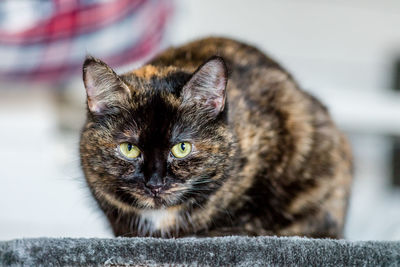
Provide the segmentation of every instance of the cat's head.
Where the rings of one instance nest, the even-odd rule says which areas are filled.
[[[207,200],[222,184],[230,167],[234,152],[232,135],[227,122],[227,103],[226,99],[227,69],[222,58],[214,57],[203,63],[195,72],[190,73],[174,67],[159,67],[148,65],[130,73],[118,75],[102,61],[90,57],[85,60],[83,68],[83,78],[87,94],[88,114],[86,124],[82,132],[80,152],[82,165],[89,185],[97,198],[121,209],[147,209],[185,205],[195,205]]]

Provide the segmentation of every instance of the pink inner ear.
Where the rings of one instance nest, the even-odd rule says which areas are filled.
[[[226,76],[226,72],[224,64],[221,60],[211,60],[210,62],[206,63],[204,67],[206,67],[204,75],[209,77],[207,79],[209,84],[208,95],[206,103],[207,104],[213,107],[216,112],[217,113],[223,110],[224,106],[225,98],[225,90],[227,78]]]
[[[116,106],[122,98],[130,94],[129,88],[124,84],[120,80],[118,76],[104,63],[98,62],[99,61],[93,62],[93,61],[84,65],[84,82],[87,94],[87,99],[88,107],[91,112],[100,113],[104,112],[109,107]]]
[[[105,107],[106,106],[100,103],[95,101],[91,101],[89,97],[88,98],[88,106],[90,110],[91,111],[96,113],[100,113]]]
[[[89,70],[85,74],[85,84],[86,90],[88,97],[90,97],[94,96],[95,85],[94,80]]]
[[[221,58],[214,58],[207,62],[197,70],[193,76],[185,86],[183,90],[183,94],[184,102],[190,103],[195,101],[199,102],[203,105],[207,106],[213,110],[216,115],[223,110],[225,101],[225,89],[227,81],[227,77],[225,64]]]
[[[95,82],[91,74],[91,70],[87,69],[85,75],[85,84],[87,95],[87,101],[90,111],[98,113],[100,112],[102,108],[100,104],[96,100],[96,91]]]
[[[224,102],[222,101],[217,100],[219,99],[215,99],[211,100],[207,100],[206,102],[206,105],[208,105],[212,107],[216,112],[217,114],[218,112],[223,110],[223,106]]]

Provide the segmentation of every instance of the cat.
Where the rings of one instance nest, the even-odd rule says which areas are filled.
[[[264,235],[342,238],[352,179],[352,157],[349,143],[333,122],[326,108],[315,98],[302,90],[287,71],[255,47],[231,39],[210,37],[175,48],[169,48],[141,68],[119,75],[101,60],[88,56],[83,65],[83,79],[87,95],[87,120],[81,134],[80,147],[81,165],[88,185],[99,206],[105,213],[116,236],[143,236],[166,237],[243,235],[253,236]]]

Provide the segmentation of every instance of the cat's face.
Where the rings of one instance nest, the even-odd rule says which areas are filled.
[[[160,70],[150,65],[125,76],[117,76],[109,67],[99,60],[88,58],[84,65],[84,80],[88,98],[88,119],[81,138],[81,161],[88,182],[96,197],[122,209],[144,209],[177,206],[184,204],[199,205],[218,189],[225,177],[226,172],[230,165],[232,150],[232,138],[226,122],[225,91],[227,76],[225,64],[220,58],[210,59],[193,74],[188,74],[172,68]]]

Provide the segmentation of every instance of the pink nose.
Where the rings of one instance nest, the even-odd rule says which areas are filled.
[[[149,195],[156,196],[161,192],[162,188],[162,184],[155,184],[155,185],[151,183],[147,182],[145,186],[145,190],[148,194],[149,193],[151,194]]]

